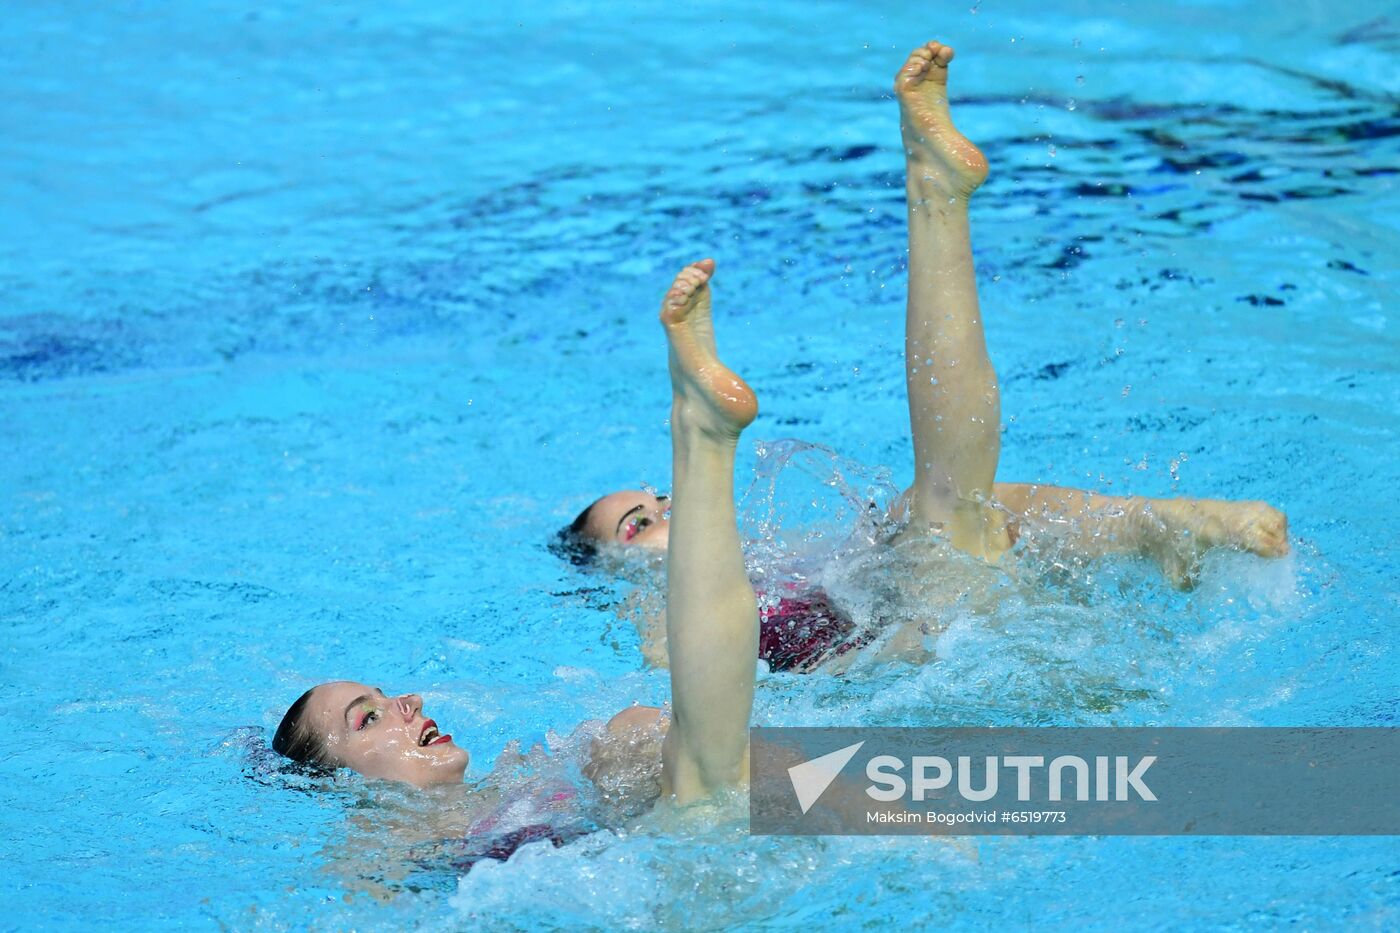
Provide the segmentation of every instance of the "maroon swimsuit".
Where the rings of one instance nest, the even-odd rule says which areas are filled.
[[[546,841],[557,847],[589,834],[597,828],[584,820],[574,788],[558,782],[551,782],[508,802],[498,811],[473,823],[468,829],[463,840],[454,846],[453,866],[464,873],[479,862],[489,860],[506,861],[520,848],[533,842]]]
[[[800,589],[796,583],[786,583],[782,588],[787,595],[780,595],[775,604],[760,606],[759,657],[768,663],[773,671],[808,672],[827,660],[868,644],[871,639],[869,635],[856,635],[856,626],[853,620],[833,604],[825,592],[815,587]]]
[[[453,866],[464,873],[468,871],[479,862],[488,860],[507,861],[517,850],[530,843],[548,840],[553,846],[558,847],[588,834],[589,830],[579,827],[557,828],[547,824],[533,824],[495,836],[471,837],[463,841],[452,862]]]

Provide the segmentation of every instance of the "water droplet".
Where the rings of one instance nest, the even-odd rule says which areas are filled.
[[[1001,276],[998,274],[994,274],[991,278],[994,283],[1001,281]]]
[[[1075,79],[1076,85],[1083,86],[1085,82],[1085,75],[1078,75]]]
[[[1126,398],[1130,393],[1132,388],[1131,385],[1125,385],[1122,391],[1122,397]]]
[[[1077,104],[1075,98],[1068,98],[1066,105],[1066,109],[1070,111],[1076,110]]]
[[[1050,158],[1054,158],[1057,153],[1057,149],[1052,143],[1048,148],[1048,154]]]
[[[1079,48],[1081,45],[1081,41],[1079,38],[1075,38],[1071,41],[1074,48]]]

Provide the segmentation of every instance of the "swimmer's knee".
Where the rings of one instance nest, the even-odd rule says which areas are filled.
[[[613,735],[633,733],[640,730],[649,730],[658,726],[663,720],[663,710],[658,707],[640,706],[632,706],[620,712],[610,719],[607,725],[607,731]]]

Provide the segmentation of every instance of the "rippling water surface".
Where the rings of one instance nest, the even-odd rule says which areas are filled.
[[[1385,928],[1400,923],[1400,867],[1389,839],[984,839],[967,850],[906,839],[750,839],[734,799],[701,814],[657,814],[558,848],[538,845],[462,876],[389,829],[434,800],[345,778],[320,790],[269,773],[265,734],[306,685],[341,676],[420,692],[485,774],[504,743],[667,698],[666,676],[640,668],[636,635],[618,612],[627,587],[576,573],[545,551],[547,536],[601,491],[669,479],[665,356],[653,316],[660,292],[683,261],[715,255],[721,348],[763,400],[739,469],[760,475],[743,508],[757,551],[828,548],[841,532],[812,502],[838,503],[830,468],[859,495],[911,478],[901,361],[904,272],[902,163],[888,80],[910,46],[934,36],[954,43],[956,117],[994,165],[972,213],[982,295],[1006,420],[1000,477],[1126,492],[1268,499],[1290,514],[1295,553],[1273,564],[1232,553],[1210,558],[1197,591],[1180,595],[1131,560],[1043,574],[987,612],[954,607],[924,667],[858,663],[848,677],[766,675],[755,719],[764,724],[1398,725],[1396,656],[1400,369],[1395,323],[1400,22],[1388,3],[972,4],[781,2],[672,4],[34,4],[6,12],[0,39],[0,577],[4,734],[0,820],[11,866],[0,892],[2,914],[76,926],[111,920],[315,928],[992,925]],[[893,570],[853,559],[827,581],[857,603]],[[785,436],[830,449],[779,471]]]

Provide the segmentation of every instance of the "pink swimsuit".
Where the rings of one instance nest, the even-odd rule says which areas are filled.
[[[506,861],[519,849],[533,842],[548,841],[556,847],[587,835],[596,828],[582,818],[575,789],[559,781],[540,790],[509,801],[498,810],[471,825],[455,854],[453,866],[464,873],[483,860]]]

